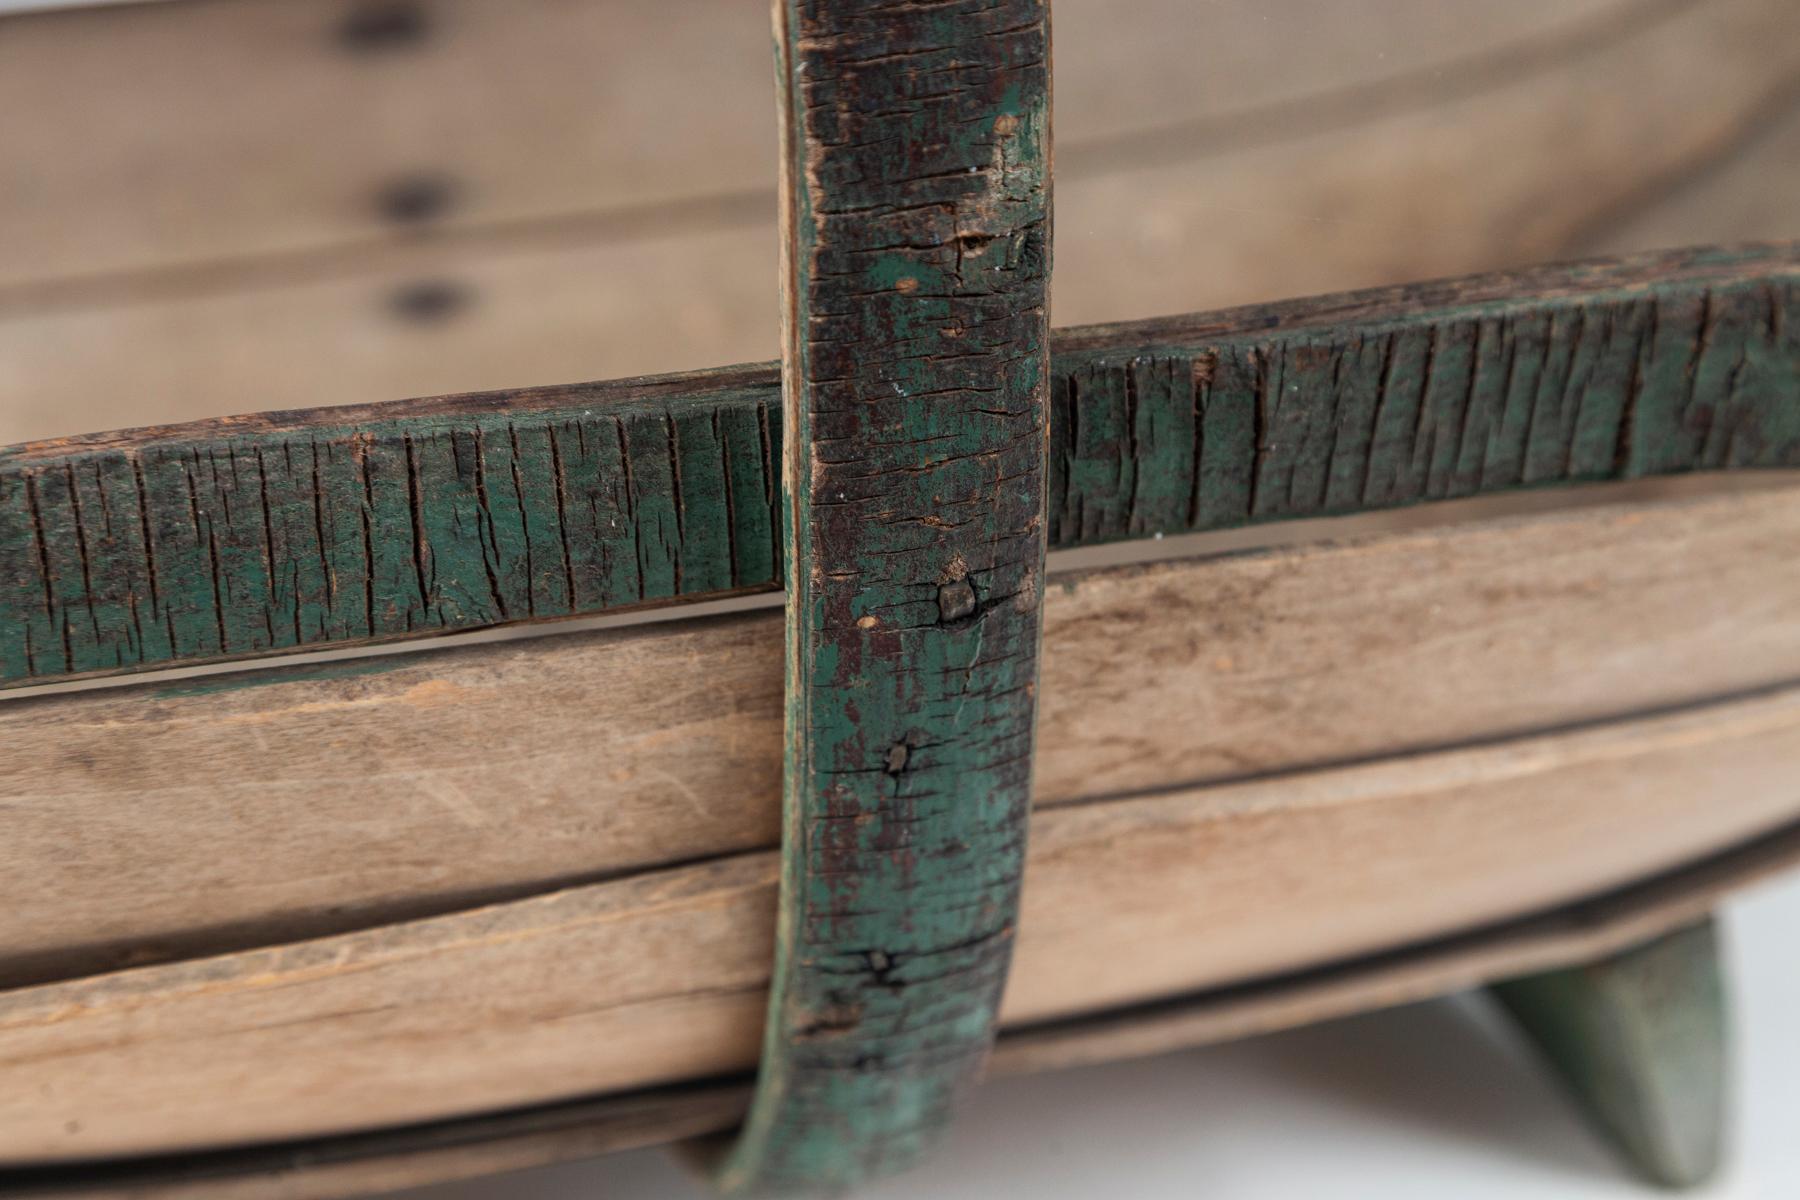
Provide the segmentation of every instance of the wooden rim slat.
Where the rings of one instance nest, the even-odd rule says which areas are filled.
[[[1583,902],[1428,943],[1232,988],[1005,1032],[990,1062],[994,1076],[1036,1073],[1196,1047],[1447,995],[1501,978],[1581,964],[1696,921],[1738,892],[1800,863],[1800,825],[1792,825],[1692,864]],[[734,1080],[633,1093],[353,1135],[205,1153],[0,1171],[0,1198],[23,1200],[331,1200],[557,1163],[729,1129],[743,1116],[750,1093],[745,1081]]]
[[[778,467],[783,429],[774,370],[766,365],[651,379],[254,416],[0,449],[0,687],[373,642],[776,589],[779,584]],[[1800,466],[1800,246],[1691,251],[1338,296],[1214,314],[1063,331],[1052,339],[1048,536],[1051,549],[1386,507],[1519,488],[1700,470]]]

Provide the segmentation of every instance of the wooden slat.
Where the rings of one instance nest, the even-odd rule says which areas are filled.
[[[1596,899],[1454,937],[1226,990],[1022,1028],[1001,1037],[990,1068],[999,1075],[1050,1070],[1207,1044],[1430,998],[1495,979],[1585,962],[1694,921],[1736,891],[1800,861],[1800,825]],[[727,1129],[742,1116],[749,1087],[728,1082],[642,1092],[336,1138],[161,1159],[0,1171],[0,1195],[27,1200],[329,1200],[555,1163]]]
[[[1787,231],[1800,228],[1800,216],[1774,214],[1767,206],[1771,194],[1792,194],[1800,185],[1800,75],[1789,84],[1794,97],[1786,105],[1775,104],[1740,130],[1740,136],[1716,140],[1713,152],[1685,170],[1667,171],[1656,185],[1620,198],[1611,209],[1592,215],[1586,235],[1570,238],[1569,247],[1582,254],[1615,254],[1646,246],[1734,242],[1745,239],[1772,239],[1790,236]]]
[[[529,19],[468,0],[412,52],[342,60],[349,79],[307,76],[305,63],[337,64],[332,31],[346,11],[328,0],[243,4],[171,1],[167,15],[281,25],[286,33],[209,30],[108,50],[99,17],[36,56],[16,28],[0,44],[0,91],[20,90],[1,136],[27,140],[4,155],[32,184],[0,193],[33,202],[38,218],[0,219],[11,263],[49,247],[182,254],[211,229],[231,240],[284,213],[373,231],[329,246],[14,288],[0,298],[0,442],[273,408],[621,376],[772,357],[777,350],[772,135],[762,14],[723,2],[639,40],[626,35],[652,1],[532,0]],[[1796,237],[1791,160],[1763,155],[1723,198],[1695,190],[1750,158],[1792,97],[1800,57],[1787,0],[1587,0],[1451,8],[1432,0],[1213,6],[1076,1],[1060,21],[1071,52],[1059,66],[1059,217],[1055,311],[1062,322],[1116,320],[1652,246]],[[743,212],[679,190],[707,173],[679,149],[690,144],[708,160],[753,162],[766,187]],[[402,181],[446,175],[458,182],[440,216],[388,232],[377,198]],[[531,206],[532,192],[562,197],[584,178],[620,188],[641,175],[660,189],[657,203],[581,210]],[[734,41],[694,51],[709,87],[693,90],[674,44],[718,22]],[[604,148],[654,128],[658,142],[613,170]],[[213,168],[183,139],[234,122]],[[635,121],[611,124],[591,119],[617,87]],[[481,216],[504,199],[512,216]],[[234,77],[257,63],[254,86]]]
[[[0,684],[416,636],[775,586],[775,458],[781,439],[769,369],[738,368],[661,379],[289,413],[40,443],[0,453]],[[1736,252],[1689,252],[1333,297],[1219,314],[1065,331],[1053,356],[1049,533],[1052,548],[1447,498],[1516,487],[1719,468],[1796,466],[1800,452],[1800,246]]]
[[[0,984],[363,927],[711,855],[771,847],[778,841],[782,691],[780,615],[767,613],[143,685],[0,703],[0,907]],[[1036,795],[1040,806],[1344,762],[1611,717],[1800,678],[1799,492],[1790,487],[1757,494],[1631,504],[1056,578],[1047,589]]]
[[[743,1070],[756,1062],[772,946],[777,856],[764,851],[326,939],[13,991],[0,995],[0,1160],[24,1161],[117,1155],[309,1136],[504,1108]],[[1022,1025],[1264,977],[1446,935],[1607,891],[1776,829],[1800,816],[1790,779],[1800,762],[1800,691],[1789,688],[1628,721],[1280,777],[1044,811],[1032,821],[1025,902],[1003,1020]]]
[[[0,221],[19,236],[0,281],[6,284],[235,261],[404,238],[425,229],[481,228],[571,213],[631,211],[636,206],[773,187],[774,142],[765,14],[755,5],[707,2],[675,21],[653,0],[398,0],[170,0],[159,4],[5,17],[0,48],[0,95],[11,105],[36,94],[29,119],[8,122],[0,143],[36,186],[11,192]],[[678,81],[704,77],[709,89],[686,88]]]
[[[1282,1030],[1467,990],[1489,982],[1590,962],[1707,917],[1735,892],[1794,868],[1800,861],[1800,825],[1789,824],[1769,834],[1629,885],[1545,912],[1422,943],[1213,991],[1021,1027],[1003,1036],[992,1065],[997,1073],[1053,1070],[1144,1056]]]
[[[733,198],[741,224],[765,223],[773,208],[775,143],[766,15],[758,6],[716,1],[690,5],[676,21],[657,0],[372,0],[284,0],[280,3],[174,0],[119,10],[7,16],[0,40],[0,100],[23,117],[0,129],[0,159],[33,183],[0,199],[0,227],[11,231],[0,285],[234,260],[402,237],[420,227],[465,231],[570,214],[628,213],[661,203]],[[1062,65],[1072,144],[1102,143],[1170,121],[1215,120],[1276,107],[1318,120],[1340,90],[1365,89],[1415,107],[1437,97],[1411,94],[1445,69],[1546,73],[1668,20],[1687,5],[1666,0],[1531,0],[1451,19],[1431,0],[1380,0],[1354,18],[1326,0],[1308,0],[1278,17],[1228,10],[1203,23],[1183,0],[1139,0],[1126,21],[1101,0],[1070,0],[1059,21],[1086,53]],[[1277,73],[1245,47],[1278,47],[1286,69]]]
[[[742,1118],[750,1088],[748,1083],[674,1088],[398,1129],[220,1153],[95,1164],[65,1164],[42,1169],[0,1169],[0,1196],[13,1200],[352,1200],[437,1183],[592,1157],[726,1130]]]

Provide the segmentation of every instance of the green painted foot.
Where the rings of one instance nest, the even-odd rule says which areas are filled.
[[[1708,920],[1596,963],[1493,985],[1491,991],[1537,1046],[1593,1120],[1641,1172],[1663,1187],[1690,1187],[1707,1179],[1719,1164],[1724,1133],[1727,1025],[1718,936],[1714,920]]]

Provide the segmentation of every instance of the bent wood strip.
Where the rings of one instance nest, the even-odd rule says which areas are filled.
[[[1291,1028],[1371,1010],[1411,1003],[1522,975],[1572,967],[1611,955],[1708,917],[1733,893],[1793,868],[1800,860],[1800,824],[1788,824],[1762,836],[1641,881],[1549,911],[1363,957],[1212,991],[1016,1028],[1004,1034],[991,1063],[995,1072],[1042,1071],[1150,1055]]]
[[[766,613],[154,684],[0,703],[0,910],[0,984],[14,984],[343,931],[712,855],[772,847],[779,837],[782,701],[780,616]],[[1040,806],[1367,758],[1608,718],[1800,678],[1800,488],[1749,494],[1641,502],[1066,576],[1047,587],[1035,798]]]
[[[989,1063],[997,1075],[1043,1071],[1204,1045],[1440,996],[1492,980],[1582,964],[1701,919],[1728,896],[1800,861],[1800,825],[1791,827],[1633,886],[1561,909],[1453,937],[1227,989],[1003,1032]],[[652,1090],[501,1114],[297,1143],[158,1159],[0,1170],[0,1195],[21,1200],[329,1200],[555,1163],[722,1130],[737,1123],[747,1105],[749,1086],[729,1083]]]
[[[778,856],[757,852],[356,934],[7,992],[0,996],[0,1161],[65,1160],[279,1140],[434,1119],[744,1071],[756,1061],[773,945]],[[1789,688],[1647,718],[1358,765],[1040,812],[1033,818],[1023,916],[1002,1020],[1021,1026],[1268,977],[1438,937],[1602,893],[1769,832],[1800,817],[1791,777],[1800,763],[1800,689]]]
[[[775,0],[775,40],[782,122],[784,483],[787,670],[781,892],[764,1048],[750,1114],[715,1175],[726,1194],[839,1194],[865,1180],[906,1169],[922,1158],[978,1075],[992,1041],[1012,949],[1030,797],[1045,557],[1050,133],[1048,0],[954,0],[922,10],[873,0]]]
[[[1704,917],[1730,895],[1800,861],[1800,825],[1598,898],[1459,936],[1233,988],[1003,1032],[987,1065],[993,1075],[1055,1070],[1228,1040],[1437,997],[1489,981],[1589,962]],[[748,1085],[722,1083],[655,1090],[317,1141],[153,1159],[0,1171],[0,1195],[30,1200],[328,1200],[571,1160],[731,1128],[749,1101]]]
[[[775,457],[781,442],[772,369],[748,367],[655,379],[279,414],[39,443],[0,452],[0,685],[429,634],[776,587]],[[1695,251],[1361,293],[1217,314],[1069,331],[1057,336],[1051,372],[1050,547],[1059,548],[1280,518],[1358,511],[1527,486],[1800,463],[1800,247]]]

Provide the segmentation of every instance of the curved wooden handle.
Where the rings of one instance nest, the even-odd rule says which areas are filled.
[[[1043,0],[915,6],[832,0],[785,0],[775,5],[783,116],[787,610],[787,737],[782,896],[774,979],[759,1087],[747,1125],[719,1175],[726,1191],[833,1191],[913,1163],[983,1066],[1011,954],[1029,797],[1045,540],[1049,96],[1047,6]]]

